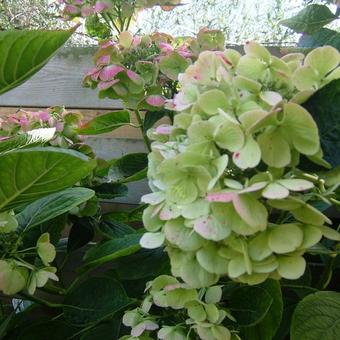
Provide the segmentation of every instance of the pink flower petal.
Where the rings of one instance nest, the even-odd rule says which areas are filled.
[[[211,193],[207,194],[206,199],[210,202],[229,202],[233,201],[237,195],[237,193],[233,192],[221,192],[217,193]]]
[[[155,131],[156,133],[162,135],[170,135],[172,130],[172,127],[169,125],[161,125],[159,126],[155,129]]]
[[[140,36],[137,36],[133,37],[133,39],[132,46],[135,47],[139,46],[142,40]]]
[[[159,45],[159,46],[162,51],[162,52],[167,54],[171,53],[174,49],[170,44],[164,42],[160,42]]]
[[[94,8],[94,12],[99,13],[105,10],[110,8],[110,5],[109,4],[104,2],[98,1],[95,6]]]
[[[106,41],[100,44],[100,48],[103,49],[105,49],[106,48],[114,45],[114,42],[110,40]]]
[[[125,69],[121,66],[115,65],[111,65],[103,68],[99,76],[101,80],[106,81],[112,80],[116,75],[124,70]]]
[[[39,119],[43,121],[48,121],[50,117],[50,114],[46,111],[40,111],[36,113],[39,115]]]
[[[127,75],[131,80],[135,81],[139,81],[140,79],[139,75],[136,73],[130,70],[127,71]]]
[[[159,95],[151,95],[147,97],[146,100],[147,103],[152,106],[159,107],[163,106],[165,102],[165,98],[163,96]]]
[[[80,12],[78,7],[77,7],[73,5],[66,5],[64,9],[64,12],[68,14],[78,14]]]
[[[99,82],[98,85],[98,89],[101,90],[105,90],[111,87],[115,84],[119,82],[120,81],[119,79],[115,79],[113,80],[104,82],[104,81]]]
[[[82,17],[86,17],[94,13],[94,9],[90,6],[85,6],[81,8],[81,13]]]
[[[109,64],[110,60],[110,55],[103,55],[101,56],[97,59],[96,64],[98,66],[102,65],[106,65]]]

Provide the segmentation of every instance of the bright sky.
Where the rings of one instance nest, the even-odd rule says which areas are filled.
[[[143,32],[148,33],[157,30],[177,36],[180,35],[193,35],[202,27],[207,26],[224,30],[229,41],[233,43],[238,43],[250,39],[256,39],[260,41],[273,42],[278,40],[285,41],[293,41],[297,39],[297,36],[285,36],[286,29],[278,25],[278,21],[293,15],[303,8],[304,0],[184,0],[185,6],[180,6],[171,12],[163,12],[159,9],[148,10],[141,13],[138,19],[138,23],[137,28]]]

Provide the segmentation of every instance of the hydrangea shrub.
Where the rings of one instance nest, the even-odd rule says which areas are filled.
[[[230,48],[224,51],[206,51],[200,54],[198,60],[179,76],[180,91],[166,106],[175,111],[174,124],[160,126],[148,132],[149,137],[154,140],[149,158],[148,180],[152,193],[144,196],[141,201],[150,205],[144,210],[143,220],[146,231],[140,242],[142,247],[151,249],[163,246],[170,257],[172,277],[158,277],[147,286],[148,295],[141,308],[127,313],[124,319],[125,325],[132,327],[131,339],[148,339],[151,332],[157,329],[159,339],[227,339],[238,337],[221,324],[228,312],[225,308],[219,309],[221,294],[221,283],[230,280],[251,285],[258,284],[268,279],[299,279],[304,273],[307,265],[303,255],[324,238],[340,241],[340,234],[330,226],[333,222],[313,205],[321,199],[329,202],[328,193],[321,179],[298,168],[305,157],[320,165],[329,166],[322,158],[318,129],[311,115],[302,105],[315,91],[339,76],[340,53],[330,46],[317,48],[305,56],[299,53],[290,54],[280,58],[271,55],[266,48],[254,42],[245,44],[245,56]],[[187,318],[182,326],[167,326],[165,321],[148,314],[152,305],[175,310],[182,309]]]

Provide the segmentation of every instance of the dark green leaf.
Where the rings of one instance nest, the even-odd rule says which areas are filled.
[[[57,321],[52,321],[34,324],[33,326],[25,328],[23,330],[17,339],[18,340],[44,340],[48,339],[51,340],[55,340],[66,339],[72,336],[77,330],[76,328],[64,322],[56,320]]]
[[[169,259],[167,253],[161,248],[151,250],[143,249],[129,256],[123,257],[112,263],[112,267],[115,271],[117,275],[120,280],[137,280],[146,278],[155,277],[162,274],[170,274],[170,268]]]
[[[86,188],[77,187],[79,188],[69,188],[64,190],[41,198],[26,206],[16,217],[19,223],[19,230],[26,230],[40,224],[52,219],[69,211],[94,196],[94,191]]]
[[[281,291],[279,282],[274,280],[267,280],[267,281],[258,286],[266,291],[271,297],[273,301],[267,313],[262,320],[254,326],[250,327],[246,327],[242,329],[243,337],[241,337],[245,340],[271,340],[274,336],[280,325],[282,317],[283,309],[283,304]]]
[[[155,125],[154,124],[165,116],[167,112],[164,110],[160,111],[156,111],[152,112],[150,111],[146,112],[143,124],[143,128],[144,132],[146,132],[151,128]]]
[[[118,169],[121,174],[125,177],[127,177],[131,176],[140,171],[145,169],[146,168],[148,164],[148,160],[147,155],[146,153],[130,153],[116,160],[114,164],[113,163],[113,168]]]
[[[329,45],[334,47],[338,49],[340,49],[340,33],[337,32],[333,30],[327,28],[323,28],[311,35],[305,34],[301,37],[298,43],[298,47],[310,49],[322,46]]]
[[[112,320],[104,323],[103,323],[98,326],[93,328],[81,336],[80,340],[94,340],[98,339],[103,340],[117,340],[119,337],[119,333],[121,324],[121,320],[115,319]]]
[[[117,238],[107,241],[92,248],[85,254],[84,259],[86,262],[85,266],[91,266],[100,265],[109,261],[111,261],[120,257],[126,256],[134,253],[140,249],[139,241],[141,237],[141,233],[134,233],[132,234],[128,234],[120,238]]]
[[[67,251],[70,252],[74,251],[82,247],[87,244],[93,239],[94,235],[94,221],[88,218],[75,218],[73,219],[73,223],[69,236],[67,246]]]
[[[38,147],[36,148],[17,150],[0,156],[0,211],[11,209],[22,204],[30,202],[57,191],[62,190],[73,185],[90,173],[95,166],[95,162],[82,154],[75,151],[58,148],[48,147]]]
[[[316,32],[324,26],[328,24],[337,18],[326,5],[313,4],[308,6],[302,10],[296,15],[288,19],[282,20],[280,24],[289,28],[297,32],[307,33],[312,34]]]
[[[128,305],[131,300],[127,297],[126,293],[120,284],[112,278],[104,277],[92,277],[76,286],[66,295],[64,303],[64,316],[67,321],[75,325],[83,325],[105,319],[112,316],[117,312]]]
[[[78,133],[82,135],[96,135],[104,133],[110,132],[122,126],[126,125],[130,123],[130,116],[129,111],[125,110],[121,110],[119,111],[115,111],[100,115],[96,117],[78,129]]]
[[[128,193],[128,189],[126,185],[119,183],[105,183],[98,186],[91,188],[96,191],[96,196],[99,198],[103,199],[108,200],[114,199],[118,197],[123,197],[127,195]]]
[[[340,165],[340,87],[340,80],[335,80],[315,93],[304,105],[304,106],[312,115],[318,126],[321,140],[321,146],[323,150],[325,159],[334,167]]]
[[[333,340],[338,340],[340,333],[340,293],[329,291],[323,291],[309,295],[299,303],[294,312],[291,325],[291,340],[302,340],[306,339],[311,340],[318,340],[322,339]]]
[[[98,226],[99,232],[105,236],[106,237],[111,239],[115,238],[119,238],[124,236],[127,234],[131,234],[136,232],[136,230],[124,223],[112,220],[110,221],[101,221]]]
[[[274,301],[270,294],[264,288],[257,286],[244,286],[235,290],[232,295],[229,302],[228,306],[231,310],[232,314],[237,320],[237,324],[243,327],[250,327],[260,323],[265,317]]]
[[[0,94],[1,94],[19,85],[35,73],[41,69],[56,52],[69,38],[74,31],[73,29],[68,31],[49,31],[27,30],[20,30],[0,31]]]

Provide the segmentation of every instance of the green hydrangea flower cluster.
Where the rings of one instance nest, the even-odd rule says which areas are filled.
[[[162,275],[150,282],[147,288],[148,293],[141,307],[130,311],[126,312],[123,318],[123,324],[128,327],[132,327],[131,335],[124,336],[120,340],[148,340],[153,339],[153,332],[157,332],[157,339],[174,340],[184,340],[192,338],[191,332],[198,335],[201,339],[207,339],[226,340],[230,339],[232,334],[229,329],[221,323],[227,318],[236,321],[225,307],[218,306],[222,297],[222,286],[213,286],[203,290],[197,290],[192,288],[186,284],[181,283],[173,276]],[[150,313],[152,305],[177,312],[175,317],[170,313],[165,317],[155,316]],[[235,332],[234,339],[238,339]]]
[[[22,235],[17,234],[18,228],[18,222],[15,217],[13,211],[0,213],[0,291],[6,295],[14,295],[21,291],[27,291],[32,296],[37,288],[44,287],[48,280],[58,281],[59,280],[56,274],[57,268],[50,265],[55,260],[56,252],[54,245],[50,241],[50,237],[48,233],[42,234],[37,241],[35,247],[23,248]]]
[[[267,49],[254,42],[248,42],[245,47],[245,56],[234,50],[202,52],[196,62],[187,68],[186,72],[179,77],[180,92],[166,105],[176,111],[173,125],[163,125],[149,131],[149,137],[154,140],[149,158],[148,178],[153,193],[144,196],[142,200],[150,205],[144,212],[143,221],[147,231],[141,239],[141,247],[150,248],[165,246],[170,258],[173,277],[179,278],[192,288],[208,287],[216,284],[225,275],[234,281],[257,285],[269,278],[297,279],[304,273],[306,265],[303,254],[324,236],[334,240],[340,240],[340,234],[328,226],[332,222],[311,204],[322,194],[323,188],[318,179],[299,170],[300,154],[317,163],[328,166],[323,159],[317,126],[309,112],[301,106],[315,91],[332,80],[340,77],[340,53],[335,49],[328,46],[315,49],[306,56],[299,53],[289,54],[281,58],[271,55]]]

